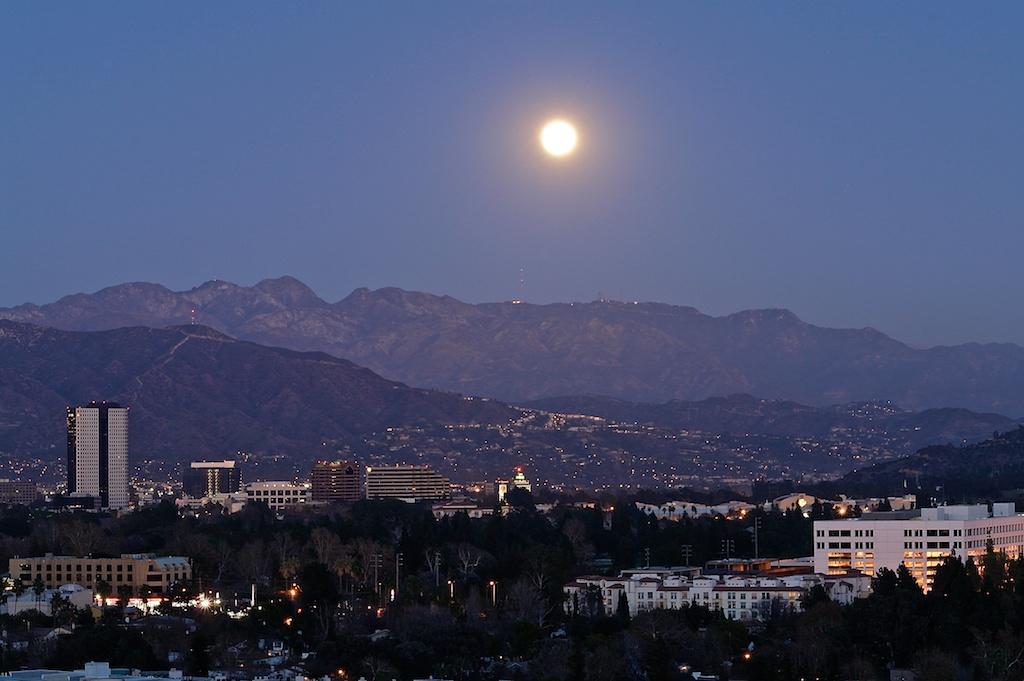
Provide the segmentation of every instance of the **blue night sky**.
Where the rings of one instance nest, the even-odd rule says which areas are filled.
[[[395,286],[481,302],[518,298],[538,303],[609,298],[689,305],[716,316],[750,308],[786,307],[814,325],[873,328],[915,345],[1024,341],[1024,2],[899,2],[584,2],[5,2],[0,6],[0,306],[39,303],[128,281],[150,281],[183,291],[215,277],[248,286],[268,277],[295,275],[332,303],[359,287]],[[558,116],[576,124],[581,140],[575,153],[556,160],[537,144],[542,123]]]

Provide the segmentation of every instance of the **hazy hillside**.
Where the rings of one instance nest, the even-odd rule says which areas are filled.
[[[819,406],[886,399],[909,409],[959,407],[1017,417],[1024,415],[1024,348],[1009,343],[913,349],[872,329],[828,329],[807,324],[786,310],[753,310],[715,319],[691,308],[652,303],[601,302],[541,305],[502,303],[470,305],[451,298],[394,289],[359,290],[331,305],[295,279],[286,277],[244,287],[216,280],[179,294],[155,284],[123,284],[89,295],[74,295],[45,306],[25,305],[0,311],[0,317],[72,330],[99,330],[134,324],[160,327],[197,321],[239,338],[299,350],[323,350],[410,385],[492,397],[513,402],[573,394],[605,395],[637,402],[702,399],[739,392]]]
[[[347,361],[319,353],[301,353],[238,341],[203,326],[185,326],[158,330],[139,327],[92,333],[70,332],[0,320],[0,451],[21,453],[60,450],[65,440],[63,413],[66,406],[91,400],[115,400],[131,406],[133,458],[180,460],[229,455],[235,451],[266,451],[308,459],[324,454],[324,442],[329,443],[328,456],[341,444],[360,443],[366,433],[421,423],[507,423],[522,413],[499,403],[412,388],[382,378]]]
[[[933,444],[970,443],[985,439],[994,432],[1015,429],[1019,422],[997,414],[973,412],[965,409],[943,408],[913,412],[889,403],[853,403],[828,407],[812,407],[786,400],[768,400],[740,394],[697,401],[673,401],[661,404],[632,403],[611,398],[583,396],[537,400],[523,406],[561,413],[590,415],[621,423],[636,423],[683,430],[693,429],[711,433],[756,433],[798,438],[827,438],[843,432],[850,440],[867,441],[883,435],[894,448],[909,452]]]
[[[182,461],[251,453],[264,470],[304,472],[314,458],[334,456],[343,447],[368,464],[427,463],[464,482],[491,478],[525,464],[537,481],[569,488],[611,489],[689,485],[716,487],[759,478],[830,479],[855,467],[908,454],[923,443],[973,441],[1013,424],[1003,417],[949,409],[913,414],[885,404],[858,404],[834,408],[813,408],[791,402],[738,395],[695,403],[631,404],[608,398],[575,398],[540,402],[545,411],[523,411],[494,401],[407,387],[325,353],[292,351],[238,341],[206,327],[189,325],[160,329],[133,327],[98,332],[70,332],[0,319],[0,451],[35,464],[38,476],[64,458],[64,407],[93,399],[117,400],[132,407],[132,462],[152,475],[175,477]]]
[[[872,493],[889,493],[903,486],[934,498],[935,503],[955,503],[963,499],[999,499],[1001,491],[1008,491],[1007,498],[1020,499],[1020,489],[1024,487],[1024,425],[1015,429],[997,434],[980,442],[958,447],[950,445],[938,445],[924,448],[907,457],[852,472],[835,483],[836,489],[857,489]]]

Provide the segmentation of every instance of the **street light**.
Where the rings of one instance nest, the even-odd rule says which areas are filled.
[[[496,583],[493,579],[487,583],[491,591],[492,602],[492,606],[496,606]]]
[[[449,587],[449,590],[450,600],[454,600],[454,581],[452,580],[448,580],[447,583]]]

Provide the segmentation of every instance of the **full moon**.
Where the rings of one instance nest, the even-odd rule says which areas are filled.
[[[577,135],[575,129],[568,123],[564,121],[554,121],[547,124],[543,129],[541,135],[541,143],[545,150],[550,154],[556,156],[562,156],[567,154],[573,150],[576,145],[577,139]]]

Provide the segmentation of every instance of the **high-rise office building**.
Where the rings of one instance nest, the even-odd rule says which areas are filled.
[[[241,489],[241,467],[233,459],[213,462],[192,462],[189,468],[185,470],[183,478],[183,490],[186,495],[193,498],[213,497],[217,495],[238,493]]]
[[[363,490],[363,482],[362,469],[358,463],[350,461],[317,461],[311,471],[312,499],[318,502],[355,501],[361,498]]]
[[[99,507],[115,510],[127,508],[129,501],[128,466],[129,453],[128,407],[122,407],[116,402],[95,402],[67,409],[67,435],[68,491],[71,496],[91,496]]]

